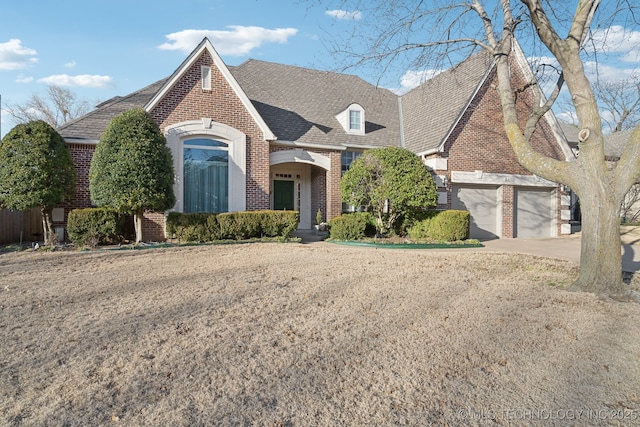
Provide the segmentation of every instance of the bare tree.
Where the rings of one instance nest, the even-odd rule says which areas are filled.
[[[637,223],[640,219],[640,184],[635,183],[631,188],[624,198],[621,205],[621,215],[625,223]]]
[[[67,122],[81,116],[89,111],[91,107],[89,102],[78,98],[73,92],[68,89],[53,85],[48,87],[47,97],[43,97],[38,94],[33,94],[25,103],[21,104],[5,105],[4,109],[13,119],[16,124],[25,123],[38,120],[42,120],[46,122],[55,129]]]
[[[599,103],[602,118],[605,123],[612,132],[617,132],[634,128],[640,120],[640,75],[634,73],[628,77],[620,80],[612,81],[605,81],[598,79],[593,84],[595,95]]]
[[[602,120],[593,88],[586,74],[581,54],[595,18],[601,17],[600,26],[606,29],[606,19],[627,19],[626,24],[639,27],[636,17],[640,7],[627,0],[609,3],[606,10],[601,10],[601,0],[577,0],[561,3],[544,0],[465,0],[455,3],[444,0],[419,1],[411,0],[391,0],[373,2],[343,0],[343,9],[362,11],[362,16],[373,12],[377,17],[369,17],[373,25],[372,32],[367,33],[358,22],[360,29],[344,46],[357,48],[340,50],[341,54],[351,54],[352,64],[374,63],[383,70],[399,59],[409,57],[413,65],[434,68],[429,62],[436,58],[442,63],[445,58],[463,59],[463,55],[481,48],[490,52],[495,60],[498,84],[495,88],[501,101],[505,132],[519,162],[534,174],[568,186],[580,197],[582,208],[582,239],[580,272],[571,289],[597,293],[617,298],[639,298],[623,285],[621,270],[621,247],[619,215],[622,199],[637,180],[640,170],[640,126],[635,127],[616,167],[608,168],[605,160]],[[551,108],[565,84],[569,91],[579,124],[580,155],[575,161],[567,162],[550,158],[533,149],[531,139],[539,121]],[[524,112],[516,107],[517,95],[522,89],[511,74],[510,63],[515,53],[516,40],[523,37],[542,54],[552,56],[559,70],[553,89]],[[357,46],[366,46],[365,50],[358,52]],[[363,34],[373,34],[372,38],[364,38]],[[528,86],[538,84],[533,80]]]

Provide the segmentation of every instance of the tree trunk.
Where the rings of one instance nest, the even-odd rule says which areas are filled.
[[[47,246],[54,246],[58,243],[56,234],[53,226],[52,215],[52,208],[41,207],[42,221],[43,225],[44,245]]]
[[[628,292],[622,280],[622,263],[619,214],[620,206],[619,202],[613,195],[603,194],[597,196],[592,192],[586,192],[590,197],[580,200],[582,213],[581,259],[579,276],[572,286],[573,290],[592,292],[596,294],[621,297]]]
[[[142,226],[144,210],[139,210],[134,212],[134,224],[136,236],[136,243],[140,243],[142,240]]]

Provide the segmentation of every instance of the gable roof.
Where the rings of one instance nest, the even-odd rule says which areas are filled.
[[[244,107],[249,113],[262,131],[266,140],[274,140],[276,137],[252,104],[243,90],[220,57],[210,41],[205,37],[200,43],[170,77],[166,80],[164,84],[144,107],[146,111],[151,111],[165,96],[172,87],[179,82],[181,78],[191,67],[204,52],[208,53],[212,59],[215,66],[217,67],[240,100]]]
[[[490,54],[483,50],[448,70],[440,73],[401,97],[403,115],[405,147],[419,154],[437,150],[444,142],[493,68],[494,62]]]
[[[142,89],[123,97],[115,97],[100,104],[92,111],[81,117],[66,123],[57,129],[60,134],[67,142],[75,142],[87,144],[97,144],[100,138],[102,133],[106,128],[111,120],[117,115],[132,108],[142,108],[158,91],[165,83],[167,79],[162,79]]]
[[[356,76],[323,71],[251,59],[236,67],[230,67],[231,71],[258,111],[280,141],[285,141],[332,145],[371,146],[400,145],[400,126],[398,100],[397,95],[386,89],[377,87]],[[348,135],[335,116],[354,103],[361,105],[365,112],[365,135]]]

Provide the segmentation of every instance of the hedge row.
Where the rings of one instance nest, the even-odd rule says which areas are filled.
[[[296,230],[299,220],[299,213],[295,211],[278,211],[265,210],[261,211],[251,211],[227,213],[183,213],[173,212],[169,213],[167,221],[167,233],[169,237],[176,238],[186,242],[206,242],[231,239],[238,240],[266,237],[279,237],[288,238]]]
[[[71,241],[77,246],[85,246],[94,247],[101,243],[114,243],[119,241],[123,233],[125,217],[121,215],[116,211],[108,208],[86,208],[84,209],[75,209],[69,212],[67,223],[67,232]]]
[[[445,211],[427,211],[425,219],[418,222],[407,230],[409,237],[416,240],[430,240],[440,242],[448,242],[468,240],[470,215],[468,211],[456,210],[447,210]],[[367,212],[354,212],[335,217],[329,222],[330,238],[337,240],[358,240],[374,236],[376,231],[374,215]]]
[[[446,242],[459,241],[468,239],[469,233],[470,215],[468,211],[460,210],[447,210],[443,211],[432,211],[427,219],[421,221],[408,229],[409,236],[413,239],[428,239],[440,242]]]

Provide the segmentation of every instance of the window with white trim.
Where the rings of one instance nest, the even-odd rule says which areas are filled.
[[[361,124],[361,111],[359,110],[349,110],[349,130],[352,131],[360,131],[362,127]]]
[[[365,134],[365,112],[363,107],[356,103],[352,103],[352,104],[335,116],[344,129],[348,134],[363,135]]]
[[[183,144],[183,165],[184,169],[183,176],[184,212],[227,212],[229,204],[229,145],[224,142],[207,138],[186,139]]]
[[[205,90],[211,90],[211,67],[209,66],[201,66],[201,75],[202,89]]]

